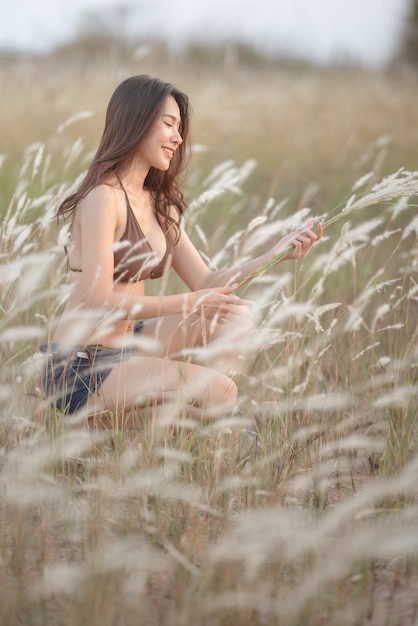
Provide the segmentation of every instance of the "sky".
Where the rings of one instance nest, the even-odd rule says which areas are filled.
[[[46,51],[76,35],[87,16],[93,12],[97,18],[130,36],[140,37],[152,34],[164,39],[174,48],[193,40],[212,42],[231,38],[252,44],[263,52],[305,58],[320,64],[348,60],[369,66],[382,66],[391,59],[396,50],[405,21],[410,0],[174,0],[92,0],[4,0],[0,0],[0,49],[11,49],[27,51]],[[124,13],[115,7],[130,7]]]

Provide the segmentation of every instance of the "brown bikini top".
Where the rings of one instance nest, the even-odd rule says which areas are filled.
[[[169,256],[172,251],[172,243],[170,238],[166,235],[166,251],[163,257],[158,261],[155,256],[153,251],[139,224],[131,207],[127,193],[118,177],[118,179],[126,198],[127,214],[126,227],[124,232],[119,240],[114,246],[114,280],[120,282],[135,282],[150,279],[155,279],[161,277]],[[80,272],[83,270],[69,267],[70,271]]]

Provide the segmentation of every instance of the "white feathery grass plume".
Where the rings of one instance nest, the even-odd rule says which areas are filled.
[[[140,542],[135,538],[129,536],[125,537],[114,538],[112,542],[105,545],[98,544],[87,556],[85,560],[79,563],[67,562],[63,563],[53,562],[45,566],[42,573],[42,577],[35,582],[31,591],[31,600],[39,600],[64,594],[69,597],[78,597],[81,587],[86,586],[98,576],[102,577],[111,574],[121,574],[123,581],[124,603],[136,600],[145,592],[151,575],[162,569],[163,562],[160,553],[148,544]]]
[[[49,266],[53,261],[54,257],[50,252],[34,253],[24,255],[15,260],[0,265],[0,284],[8,285],[17,281],[18,278],[25,274],[26,271],[35,268],[39,268],[40,271]]]
[[[209,435],[212,433],[217,433],[230,434],[233,432],[242,432],[246,431],[254,426],[253,419],[240,415],[237,417],[227,417],[219,419],[211,425],[199,427],[199,432],[203,435]]]
[[[8,452],[2,469],[4,480],[4,490],[3,497],[5,501],[21,506],[29,506],[47,501],[59,501],[62,497],[62,490],[57,482],[47,476],[47,472],[53,465],[66,459],[77,458],[90,450],[94,445],[103,440],[103,435],[96,433],[88,433],[79,429],[76,433],[63,434],[61,438],[45,442],[38,442],[29,439],[29,447],[16,448]]]
[[[59,134],[61,134],[70,126],[81,120],[87,119],[93,116],[95,114],[91,111],[85,110],[87,111],[81,111],[71,116],[65,121],[59,125],[56,132]]]
[[[273,327],[283,325],[284,322],[290,318],[294,318],[298,321],[300,321],[309,314],[311,314],[313,307],[311,303],[305,302],[289,302],[284,305],[281,303],[269,317],[268,322],[269,327]]]
[[[196,223],[195,225],[194,223],[194,228],[200,239],[202,243],[207,250],[208,246],[208,240],[202,228]]]
[[[370,239],[371,232],[380,226],[383,222],[383,218],[375,218],[361,223],[353,228],[349,227],[345,229],[341,236],[343,240],[350,244],[357,243],[369,243]]]
[[[409,385],[405,384],[398,386],[390,392],[381,395],[378,399],[374,401],[373,406],[376,408],[407,408],[411,402],[416,405],[418,401],[418,385]]]
[[[137,333],[131,336],[124,337],[117,342],[117,348],[136,348],[141,351],[141,354],[148,355],[155,355],[161,353],[161,342],[158,336],[158,329],[155,337],[147,337],[141,334]]]
[[[241,562],[247,569],[249,579],[258,576],[260,567],[271,561],[272,557],[279,555],[282,562],[295,562],[306,553],[318,554],[323,553],[324,543],[328,545],[331,537],[339,536],[354,521],[365,512],[372,512],[374,508],[383,498],[392,497],[397,493],[403,495],[416,489],[417,459],[410,463],[396,476],[371,486],[335,507],[331,507],[321,516],[316,516],[313,512],[309,513],[305,510],[290,510],[283,507],[267,508],[245,512],[231,531],[224,536],[211,553],[211,560],[214,564],[221,562]],[[350,548],[355,559],[361,561],[363,557],[363,542],[358,540],[360,530],[351,535],[353,542]],[[335,550],[326,550],[329,559],[335,561]],[[378,554],[384,553],[386,548],[385,544],[379,543]],[[339,550],[343,549],[345,542],[339,542]],[[372,529],[377,530],[377,525],[372,525]],[[294,536],[298,536],[298,541],[294,541]],[[343,560],[344,567],[348,564]],[[360,549],[355,549],[356,543]],[[418,549],[418,537],[416,543]]]
[[[267,219],[268,219],[266,215],[261,215],[254,218],[250,221],[246,230],[246,233],[250,233],[259,226],[266,223]]]
[[[69,171],[71,167],[74,163],[82,161],[83,157],[84,147],[84,143],[82,138],[78,138],[69,148],[68,153],[65,160],[63,171],[63,176]]]
[[[31,179],[33,180],[37,174],[41,165],[45,150],[45,145],[41,142],[37,151],[33,161],[33,165]]]
[[[400,295],[396,292],[402,288],[398,287],[392,295],[395,296],[391,300],[391,305],[392,311],[399,309],[403,306],[406,301],[416,301],[418,296],[418,284],[411,280],[412,285],[407,292]]]
[[[368,298],[363,298],[361,307],[359,306],[360,302],[357,302],[353,305],[346,305],[349,312],[349,317],[347,321],[344,326],[344,332],[357,332],[361,327],[365,325],[364,319],[362,315],[362,309],[366,306],[368,302]]]
[[[48,191],[47,192],[36,198],[31,199],[29,207],[31,209],[37,209],[45,205],[47,205],[52,201],[54,196],[53,196],[52,192]]]
[[[300,410],[329,412],[338,411],[352,407],[353,401],[352,393],[347,392],[337,391],[335,392],[317,394],[311,394],[308,398],[298,399],[293,408],[293,410]]]
[[[320,447],[318,452],[319,456],[323,458],[349,451],[358,451],[365,450],[369,452],[384,452],[384,441],[374,438],[356,433],[336,440],[330,440]]]
[[[352,192],[356,191],[362,187],[368,182],[369,182],[374,175],[374,172],[368,172],[357,180],[352,187]]]
[[[359,330],[364,320],[363,321],[362,313],[368,305],[371,299],[371,297],[374,293],[378,293],[387,285],[395,284],[400,279],[395,279],[375,284],[375,280],[382,274],[383,270],[379,269],[375,274],[368,282],[361,293],[355,300],[352,305],[347,305],[350,312],[349,317],[344,327],[344,331],[346,332]]]
[[[262,211],[262,215],[271,217],[271,215],[268,215],[274,210],[275,206],[275,199],[272,197],[270,197],[265,204],[264,207]]]
[[[383,233],[379,235],[377,235],[371,240],[371,244],[373,247],[377,247],[381,243],[393,235],[398,233],[401,232],[401,229],[397,229],[393,230],[390,230]]]
[[[214,254],[210,262],[210,266],[216,268],[220,267],[222,263],[230,261],[231,257],[231,250],[236,251],[239,247],[242,237],[245,231],[243,230],[239,230],[229,237],[229,238],[221,250]],[[242,262],[246,259],[240,255],[240,261]]]
[[[15,226],[13,234],[14,237],[13,246],[11,250],[11,255],[16,254],[20,249],[22,253],[23,252],[21,249],[29,238],[33,233],[33,228],[32,224],[27,225]]]
[[[410,222],[403,230],[402,239],[406,239],[408,236],[414,232],[416,237],[418,238],[418,218],[416,215]]]
[[[317,365],[320,361],[326,352],[331,348],[332,348],[332,344],[327,344],[325,347],[320,350],[315,361],[314,360],[314,365]],[[332,325],[331,323],[330,329],[338,322],[336,321],[338,320],[334,319]],[[327,335],[329,334],[327,330]]]
[[[220,180],[216,181],[210,188],[205,190],[199,197],[191,202],[189,206],[190,213],[192,213],[203,205],[207,205],[208,204],[222,195],[228,190],[234,188],[234,184],[237,182],[237,178],[229,172],[226,172]]]
[[[390,304],[386,303],[377,308],[371,324],[371,331],[375,333],[377,322],[382,319],[391,311],[391,307]]]
[[[378,360],[378,365],[381,367],[385,367],[391,362],[391,358],[386,356],[387,357],[380,357]]]
[[[280,305],[278,298],[284,303],[289,302],[285,292],[288,291],[292,283],[292,274],[289,272],[285,272],[277,276],[268,276],[264,277],[259,281],[264,285],[262,289],[256,291],[255,306],[253,310],[255,317],[258,318],[264,317],[263,322],[264,326],[269,326],[269,318]]]
[[[26,175],[29,170],[31,162],[33,168],[33,162],[40,150],[44,143],[37,141],[39,142],[34,142],[27,147],[24,153],[23,162],[21,166],[19,175],[19,179],[21,183],[25,180]],[[33,156],[35,153],[35,157]]]
[[[180,463],[190,463],[193,459],[192,454],[188,452],[174,449],[175,448],[161,447],[155,447],[155,453],[157,457],[165,460],[174,461]]]
[[[27,197],[27,192],[24,188],[21,192],[16,191],[10,202],[6,215],[3,221],[3,235],[6,239],[10,239],[12,237],[19,220],[24,213],[27,207],[30,203],[30,201]]]
[[[381,282],[375,285],[375,289],[376,293],[380,293],[381,292],[388,287],[394,285],[398,284],[402,279],[400,278],[396,278],[394,279],[389,279]]]
[[[407,198],[418,195],[418,172],[408,172],[402,168],[395,172],[391,175],[384,178],[378,183],[373,186],[371,190],[356,200],[352,197],[338,215],[330,216],[324,221],[323,225],[328,226],[342,218],[347,216],[349,213],[360,210],[369,206],[389,202],[397,198]]]
[[[41,231],[46,231],[55,220],[58,207],[62,200],[67,196],[74,192],[80,185],[86,174],[84,170],[68,188],[65,184],[61,185],[57,192],[52,195],[52,191],[50,192],[52,196],[51,200],[48,203],[45,208],[45,213],[37,221]]]
[[[41,581],[37,581],[31,591],[31,595],[33,599],[45,598],[51,595],[60,594],[71,594],[75,592],[79,589],[81,584],[85,583],[85,568],[82,563],[68,562],[53,563],[44,568]]]
[[[5,329],[0,332],[0,343],[9,343],[17,341],[27,341],[38,340],[42,337],[44,333],[42,329],[36,326],[32,326],[28,325],[24,326],[21,325],[17,326],[12,326]]]
[[[194,143],[191,145],[191,149],[192,153],[203,153],[208,151],[208,147],[204,144],[198,143]]]
[[[254,249],[261,245],[265,245],[266,241],[270,241],[274,238],[285,233],[293,230],[300,225],[309,213],[309,209],[302,209],[286,219],[273,221],[269,220],[265,223],[268,218],[263,215],[251,221],[248,227],[243,234],[244,241],[240,250],[241,254],[248,255],[253,254]]]
[[[44,157],[44,162],[43,169],[41,175],[41,181],[40,188],[43,189],[47,189],[48,187],[49,175],[51,171],[51,166],[53,162],[53,158],[51,154],[47,153]],[[51,193],[52,196],[52,189],[50,189]]]
[[[378,332],[384,332],[390,330],[401,330],[405,328],[405,324],[400,322],[399,323],[393,324],[379,328],[377,331]]]
[[[309,320],[314,322],[315,326],[315,329],[318,334],[324,332],[325,332],[320,322],[320,317],[324,314],[330,311],[340,307],[342,303],[340,301],[335,303],[331,303],[318,307],[314,310],[312,314],[308,313],[306,315]]]
[[[398,201],[393,204],[393,206],[389,207],[390,211],[391,219],[393,220],[397,218],[401,213],[410,208],[409,200],[409,196],[403,196],[405,197],[400,197]]]
[[[60,249],[63,250],[68,246],[70,242],[71,232],[71,225],[72,224],[68,223],[62,226],[59,231],[57,238],[57,244]]]
[[[382,342],[378,341],[367,347],[355,355],[350,361],[354,362],[358,360],[365,354],[373,350],[378,347],[381,343]]]
[[[0,401],[7,401],[11,398],[12,398],[14,394],[13,387],[12,385],[8,385],[0,384]],[[0,422],[1,424],[1,419]]]
[[[209,186],[228,171],[234,168],[234,161],[231,159],[225,161],[214,167],[208,177],[204,181],[202,185]]]
[[[390,176],[386,177],[373,186],[371,190],[356,200],[356,194],[352,195],[342,209],[336,207],[324,215],[314,220],[314,224],[321,223],[324,229],[337,221],[345,218],[351,213],[373,205],[392,201],[397,198],[409,198],[418,194],[418,172],[409,172],[401,168]],[[354,240],[368,241],[368,232],[376,228],[381,222],[381,218],[378,218],[351,230],[343,228],[342,239],[348,238],[351,244]],[[279,254],[266,264],[251,273],[239,286],[247,285],[260,276],[271,269],[292,251],[291,247]],[[412,227],[415,231],[415,220]],[[356,250],[361,249],[358,244]],[[352,260],[356,260],[353,255]]]
[[[247,180],[256,167],[257,166],[257,162],[255,159],[251,158],[252,159],[247,159],[238,171],[239,176],[238,177],[238,181],[240,186],[241,184]]]
[[[207,205],[215,199],[228,191],[232,192],[238,195],[242,194],[241,185],[252,172],[256,164],[255,160],[251,159],[245,162],[240,168],[233,166],[233,161],[228,161],[215,168],[210,176],[206,180],[204,184],[210,184],[210,187],[203,192],[200,196],[190,203],[189,209],[192,213],[203,205]]]
[[[309,413],[319,412],[323,415],[351,409],[353,405],[352,393],[341,391],[327,393],[313,394],[307,397],[303,396],[291,397],[275,401],[275,413],[276,417],[283,415],[286,416],[296,414],[301,411]],[[299,368],[303,359],[303,355],[295,359],[290,359],[285,367],[275,369],[274,375],[276,382],[283,376],[288,380],[293,367]],[[282,370],[282,375],[279,371]]]
[[[270,212],[270,219],[275,219],[276,217],[280,212],[288,203],[288,199],[286,198],[274,205]]]
[[[71,325],[71,333],[61,342],[63,345],[71,348],[75,345],[83,345],[85,341],[85,336],[91,336],[93,329],[99,336],[113,331],[115,322],[123,319],[124,311],[111,311],[105,314],[102,311],[94,309],[81,309],[73,312],[67,315],[66,319]],[[67,298],[71,288],[67,287],[64,291],[64,298]]]

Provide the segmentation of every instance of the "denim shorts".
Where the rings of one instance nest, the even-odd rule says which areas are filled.
[[[60,411],[71,414],[85,406],[88,400],[100,387],[109,375],[116,364],[136,354],[136,348],[113,349],[104,347],[100,344],[82,347],[64,348],[58,343],[52,342],[40,344],[39,349],[47,358],[42,375],[42,382],[45,394],[52,404],[57,407]],[[135,333],[140,333],[143,325],[140,321],[135,324]]]

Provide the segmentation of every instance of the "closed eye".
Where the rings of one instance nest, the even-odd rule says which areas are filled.
[[[163,118],[167,118],[172,119],[172,120],[177,122],[177,119],[173,116],[169,114],[165,114],[164,113]],[[165,125],[171,128],[174,127],[174,123],[167,122],[165,119],[163,121]],[[179,121],[176,126],[179,133],[181,132],[181,121]]]

